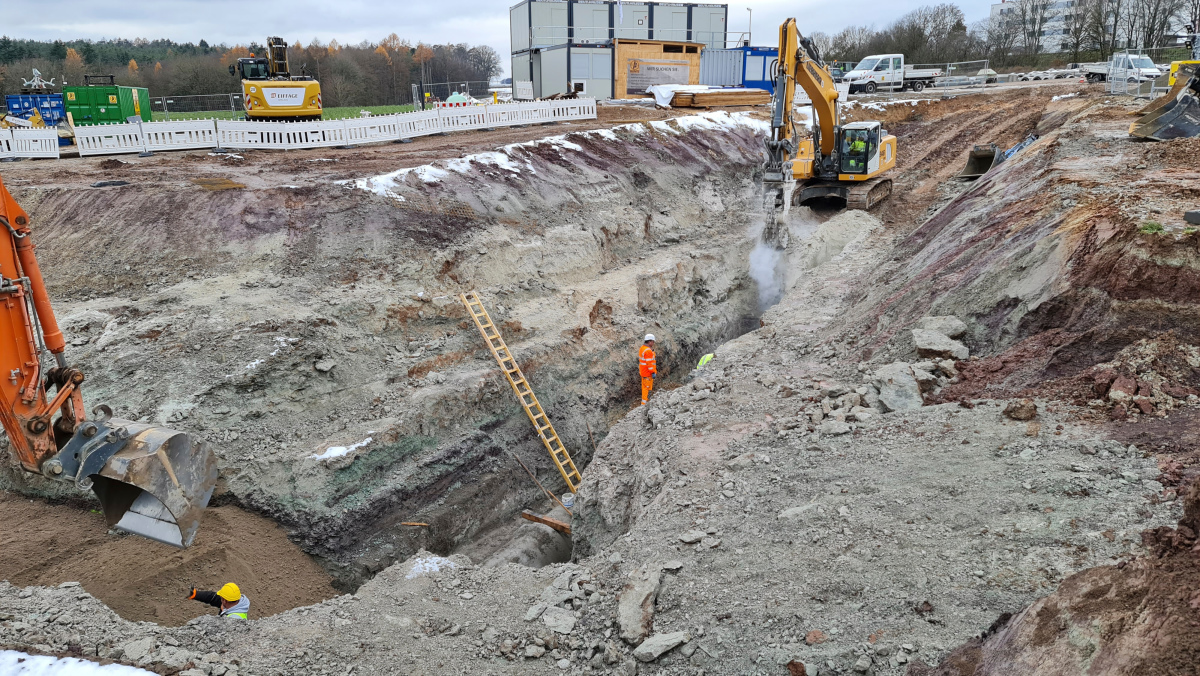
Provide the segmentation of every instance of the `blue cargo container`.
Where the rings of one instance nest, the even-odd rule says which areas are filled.
[[[777,61],[778,49],[771,47],[754,47],[746,46],[741,48],[745,54],[742,86],[749,88],[759,88],[774,93],[774,82],[772,78],[772,66]]]
[[[9,114],[26,119],[30,119],[35,109],[39,111],[47,126],[55,126],[65,118],[65,109],[63,95],[58,93],[50,94],[12,94],[6,95],[6,104]]]
[[[721,87],[740,87],[762,89],[773,93],[774,83],[772,76],[773,65],[777,59],[777,49],[769,47],[741,46],[727,49],[706,49],[701,52],[700,84]]]
[[[9,114],[27,120],[32,118],[35,109],[39,112],[47,127],[57,126],[60,122],[66,119],[64,100],[62,93],[52,93],[50,94],[14,94],[6,95],[6,106]],[[71,141],[66,138],[59,138],[59,145],[69,145]]]

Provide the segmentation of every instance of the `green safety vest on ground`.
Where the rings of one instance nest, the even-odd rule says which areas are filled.
[[[699,369],[703,367],[707,364],[713,359],[714,355],[711,353],[702,356],[696,368]]]

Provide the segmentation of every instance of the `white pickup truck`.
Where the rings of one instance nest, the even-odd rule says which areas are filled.
[[[935,79],[944,75],[943,70],[936,68],[918,69],[904,63],[904,56],[900,54],[880,54],[866,57],[852,70],[844,74],[843,81],[849,84],[850,93],[862,92],[872,94],[881,89],[896,91],[910,90],[920,92],[927,86],[933,85]]]
[[[1119,53],[1113,56],[1109,62],[1098,62],[1077,64],[1078,69],[1086,78],[1088,82],[1103,82],[1113,79],[1123,79],[1130,83],[1151,80],[1161,77],[1162,73],[1150,58],[1144,55]]]

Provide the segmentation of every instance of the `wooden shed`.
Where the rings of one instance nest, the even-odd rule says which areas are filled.
[[[700,84],[700,55],[705,46],[701,43],[648,40],[614,39],[613,97],[618,99],[649,98],[645,91],[648,86],[662,84]]]

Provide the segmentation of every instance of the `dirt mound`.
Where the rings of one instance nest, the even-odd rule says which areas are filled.
[[[1172,152],[1126,141],[1118,121],[1075,124],[1103,104],[1096,99],[1075,98],[1059,101],[1025,101],[1041,118],[1036,126],[1040,140],[969,187],[900,242],[891,265],[883,267],[863,289],[858,305],[865,309],[848,332],[861,337],[858,346],[865,357],[907,358],[914,350],[907,330],[923,315],[957,315],[971,327],[964,342],[982,361],[964,366],[961,382],[942,391],[942,400],[1038,394],[1063,394],[1064,381],[1115,358],[1140,341],[1154,341],[1174,327],[1183,352],[1194,349],[1192,336],[1200,329],[1195,308],[1200,292],[1200,258],[1196,253],[1196,233],[1182,222],[1182,213],[1200,184],[1200,177],[1189,163]],[[1153,387],[1190,388],[1190,376],[1180,373],[1152,375],[1129,373]],[[1182,397],[1163,391],[1146,398],[1154,402],[1138,412],[1156,411],[1188,396],[1181,388]],[[935,153],[933,170],[952,171],[949,155]],[[1108,186],[1126,185],[1140,179],[1137,193],[1119,194]]]
[[[908,676],[985,676],[1020,673],[1031,676],[1086,673],[1090,676],[1126,674],[1164,675],[1193,674],[1200,661],[1200,632],[1196,632],[1196,610],[1200,605],[1200,561],[1197,534],[1200,529],[1200,486],[1192,487],[1183,517],[1177,529],[1161,528],[1145,531],[1142,539],[1155,553],[1129,563],[1090,569],[1065,579],[1055,593],[1040,600],[1011,619],[1002,616],[982,638],[976,638],[949,654],[936,669],[917,661],[908,669]]]
[[[269,520],[234,507],[218,507],[207,510],[195,545],[184,551],[133,536],[108,534],[101,513],[67,505],[55,505],[0,492],[0,576],[17,585],[55,585],[74,580],[126,619],[178,626],[197,616],[216,612],[210,607],[185,599],[192,585],[213,590],[225,582],[235,581],[252,600],[251,617],[265,617],[302,605],[312,604],[337,594],[323,569],[288,540],[283,530]]]

